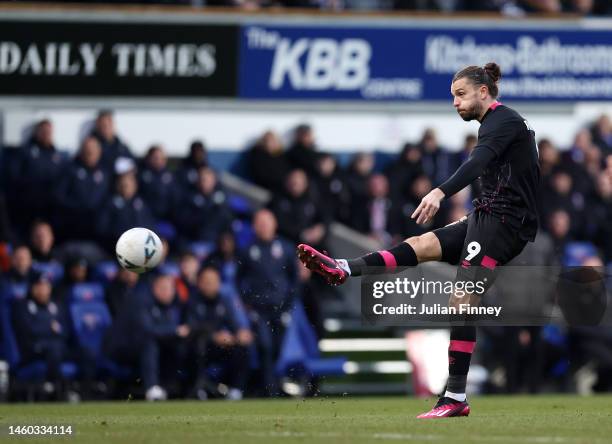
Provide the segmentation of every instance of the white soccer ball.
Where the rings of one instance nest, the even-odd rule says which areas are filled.
[[[163,256],[163,245],[157,234],[150,230],[145,228],[137,227],[126,231],[120,237],[117,242],[115,251],[118,262],[123,268],[136,273],[143,273],[156,267],[160,262]]]

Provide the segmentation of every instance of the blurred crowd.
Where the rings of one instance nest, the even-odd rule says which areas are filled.
[[[296,322],[295,303],[305,307],[306,323],[316,337],[323,333],[319,304],[325,292],[321,282],[296,263],[294,246],[301,241],[325,249],[331,222],[340,222],[386,246],[456,220],[471,210],[471,198],[478,193],[478,182],[447,200],[432,222],[418,227],[409,217],[425,194],[452,174],[476,145],[476,135],[467,135],[462,150],[453,153],[440,145],[432,128],[425,131],[419,140],[406,143],[397,154],[357,153],[347,159],[338,158],[318,146],[313,128],[305,124],[296,127],[287,146],[275,132],[267,131],[237,159],[235,169],[243,178],[272,192],[266,208],[257,208],[224,188],[210,162],[204,141],[193,141],[184,158],[168,160],[163,145],[151,146],[142,159],[136,158],[115,130],[114,115],[102,110],[74,157],[55,147],[51,120],[36,122],[31,138],[21,147],[3,147],[1,160],[0,231],[1,354],[16,370],[15,379],[42,381],[43,396],[63,398],[75,383],[82,398],[120,396],[122,389],[101,382],[137,383],[146,399],[164,399],[169,396],[210,397],[274,396],[280,394],[283,375],[278,366],[287,344],[285,332]],[[602,265],[612,260],[612,125],[608,116],[604,115],[578,132],[569,147],[557,147],[549,140],[538,141],[543,178],[539,241],[550,245],[541,265],[578,264]],[[113,258],[115,241],[123,231],[136,226],[152,228],[164,239],[164,260],[155,272],[140,276],[118,268]],[[515,330],[513,335],[491,331],[492,343],[528,355],[548,330]],[[588,356],[596,356],[602,372],[612,372],[609,338],[599,330],[579,330],[579,346],[597,343],[604,352],[582,351]],[[578,260],[572,253],[579,244]]]
[[[522,16],[528,14],[560,14],[565,13],[586,16],[611,15],[612,7],[606,0],[133,0],[128,3],[179,5],[187,5],[199,7],[231,7],[246,10],[274,9],[283,8],[300,8],[337,11],[348,10],[361,10],[388,11],[393,10],[443,12],[447,13],[458,12],[496,12],[511,16]],[[63,0],[68,2],[85,3],[126,3],[124,0]]]

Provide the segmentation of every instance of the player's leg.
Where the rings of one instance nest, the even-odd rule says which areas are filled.
[[[440,260],[453,263],[463,244],[467,223],[465,218],[447,226],[419,236],[411,237],[391,248],[370,253],[354,259],[334,259],[320,252],[308,245],[300,244],[297,249],[297,255],[301,262],[312,271],[321,275],[332,285],[340,285],[350,276],[359,276],[384,272],[394,272],[400,267],[415,266],[423,262]]]
[[[464,282],[475,281],[485,282],[485,290],[494,284],[497,273],[497,266],[504,264],[520,253],[525,244],[509,227],[493,216],[485,213],[475,213],[469,220],[464,244],[461,255],[461,263],[458,268],[456,280]],[[464,416],[469,415],[470,410],[466,397],[466,383],[471,359],[476,343],[476,327],[472,325],[452,325],[448,355],[449,376],[445,393],[431,411],[418,416],[420,418],[434,418]],[[451,295],[449,305],[458,309],[460,304],[468,303],[476,307],[480,303],[481,295],[463,293]]]

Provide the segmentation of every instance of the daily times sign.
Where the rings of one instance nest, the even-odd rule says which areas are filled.
[[[0,21],[0,95],[63,95],[168,96],[234,96],[236,85],[236,62],[237,28],[232,26],[198,25],[147,25],[128,23],[103,24],[93,23],[25,22]]]
[[[343,22],[341,26],[269,26],[265,23],[249,25],[97,23],[0,21],[0,95],[121,96],[231,97],[251,100],[450,101],[450,83],[453,73],[467,65],[496,61],[501,65],[504,76],[500,90],[504,99],[537,101],[576,100],[612,100],[612,31],[552,29],[541,31],[522,28],[494,30],[470,28],[352,27]]]

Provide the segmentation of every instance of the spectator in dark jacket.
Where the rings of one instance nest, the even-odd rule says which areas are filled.
[[[116,160],[120,157],[132,158],[134,157],[130,150],[116,134],[112,111],[104,110],[99,112],[95,122],[95,126],[92,134],[99,142],[102,148],[101,165],[106,169],[109,174],[112,174]]]
[[[30,246],[34,262],[41,263],[46,263],[57,260],[54,249],[55,243],[55,238],[53,229],[49,223],[41,220],[36,220],[32,226],[30,236]]]
[[[592,141],[600,148],[604,155],[612,154],[612,123],[608,115],[602,114],[597,120],[591,127],[590,132],[591,130]]]
[[[396,201],[404,201],[409,193],[410,187],[415,177],[423,173],[422,158],[422,153],[418,146],[411,143],[406,143],[403,148],[397,160],[391,163],[387,168],[385,173],[389,181],[392,185],[391,198]]]
[[[66,322],[63,307],[51,300],[52,285],[41,273],[33,281],[27,298],[15,304],[13,312],[13,323],[21,357],[20,366],[40,359],[46,363],[46,371],[47,391],[54,391],[58,396],[62,396],[64,379],[61,370],[61,364],[68,356],[67,338],[68,334],[68,326]]]
[[[312,128],[306,124],[301,124],[295,128],[293,142],[287,153],[287,157],[294,169],[303,169],[309,176],[313,176],[317,174],[317,164],[319,156],[316,145]]]
[[[254,183],[273,192],[279,192],[283,189],[286,177],[289,173],[291,169],[290,163],[283,149],[281,142],[276,134],[271,131],[267,131],[249,151],[248,156],[249,174]]]
[[[117,317],[122,311],[129,310],[133,303],[134,293],[139,280],[139,275],[123,268],[120,268],[115,277],[106,290],[105,295],[106,303],[113,318]]]
[[[230,228],[232,215],[227,203],[227,195],[217,180],[215,171],[207,167],[202,167],[198,172],[197,190],[188,195],[178,210],[177,223],[181,230],[183,235],[192,241],[204,241],[214,243],[221,232]]]
[[[255,214],[253,225],[257,240],[243,253],[240,262],[241,266],[238,273],[242,298],[253,322],[257,337],[257,344],[260,351],[262,379],[264,394],[273,395],[278,394],[278,384],[274,369],[274,364],[279,354],[286,323],[298,283],[294,245],[278,237],[276,233],[277,223],[273,213],[263,208]]]
[[[144,342],[141,352],[141,364],[143,381],[146,392],[145,396],[147,400],[155,400],[166,399],[167,391],[161,385],[164,380],[171,386],[178,386],[177,370],[182,368],[188,350],[186,339],[191,332],[190,328],[185,322],[184,309],[177,299],[173,276],[168,275],[155,276],[149,289],[151,296],[140,311],[140,326],[144,334]]]
[[[197,362],[197,373],[199,377],[204,375],[208,366],[214,363],[223,365],[223,374],[220,381],[229,387],[225,395],[230,399],[241,399],[244,391],[249,372],[249,366],[247,348],[253,341],[253,335],[249,329],[241,326],[234,306],[220,294],[221,284],[219,273],[215,267],[204,267],[198,274],[196,291],[190,299],[187,320],[194,342]],[[201,379],[196,383],[196,387],[202,387]]]
[[[144,159],[142,168],[139,169],[139,184],[140,194],[145,202],[149,207],[157,220],[169,220],[174,210],[178,198],[177,189],[174,176],[167,168],[167,157],[162,147],[158,145],[150,147]]]
[[[285,192],[281,195],[276,195],[270,204],[270,208],[278,221],[278,229],[280,234],[295,242],[304,242],[314,246],[319,246],[323,243],[326,236],[330,219],[324,208],[315,200],[309,186],[309,179],[303,170],[293,170],[287,178]]]
[[[148,207],[142,198],[137,194],[138,188],[136,177],[133,172],[128,172],[117,177],[116,182],[116,194],[110,199],[97,217],[97,232],[103,246],[110,250],[114,249],[114,246],[117,240],[124,231],[134,227],[144,227],[153,229],[155,221]]]
[[[602,171],[599,176],[597,182],[597,195],[594,201],[590,206],[589,215],[594,218],[597,225],[597,231],[594,237],[598,245],[601,245],[606,263],[612,262],[612,224],[609,222],[612,221],[612,175]]]
[[[179,275],[176,277],[175,282],[177,293],[180,302],[185,303],[189,301],[191,295],[196,289],[198,272],[200,269],[200,262],[195,254],[190,251],[184,251],[179,258]]]
[[[351,219],[354,210],[360,206],[367,199],[368,193],[368,182],[374,167],[374,156],[370,153],[358,153],[353,158],[347,170],[345,175],[351,195],[351,202],[352,206],[351,213]]]
[[[49,120],[42,120],[36,125],[32,139],[23,147],[19,157],[14,192],[9,194],[11,205],[15,210],[15,226],[27,229],[35,218],[43,218],[47,220],[51,220],[55,203],[55,197],[53,193],[64,171],[65,163],[65,158],[56,148],[53,142],[53,126]]]
[[[432,129],[426,129],[419,144],[422,151],[422,163],[424,172],[429,176],[433,183],[442,183],[454,173],[454,165],[452,156],[439,145],[435,131]]]
[[[582,129],[578,131],[570,148],[562,153],[561,158],[561,166],[565,171],[571,175],[573,183],[572,187],[574,191],[586,197],[590,196],[594,190],[594,182],[587,169],[587,161],[589,157],[589,151],[598,150],[597,146],[593,144],[591,134],[588,129]]]
[[[584,210],[586,203],[586,197],[574,185],[575,183],[571,173],[565,169],[558,169],[551,175],[549,180],[544,182],[543,186],[542,195],[541,216],[542,220],[548,220],[551,214],[558,209],[564,209],[570,217],[571,231],[573,237],[581,237],[585,228],[584,219]]]
[[[197,189],[198,177],[198,172],[200,168],[208,166],[208,153],[204,141],[196,140],[191,143],[188,155],[182,159],[179,167],[175,174],[176,178],[175,182],[182,189],[181,193],[187,193],[192,192]]]
[[[381,174],[375,174],[369,178],[368,198],[364,201],[354,204],[354,208],[351,219],[353,228],[376,239],[380,242],[386,245],[391,241],[394,206],[389,194],[389,183],[387,178]]]
[[[78,256],[73,256],[66,261],[65,266],[64,278],[57,286],[53,294],[53,301],[66,305],[70,302],[70,297],[75,285],[81,283],[87,282],[89,266],[86,259]]]
[[[560,262],[567,244],[572,240],[570,215],[567,211],[561,208],[559,208],[550,212],[546,219],[546,226],[553,242],[556,259]]]
[[[345,223],[350,222],[351,198],[350,191],[345,179],[334,157],[329,154],[321,154],[318,159],[316,165],[316,173],[312,179],[314,183],[318,202],[325,208],[325,212],[336,220]]]
[[[102,150],[96,138],[90,136],[85,138],[77,155],[72,163],[67,167],[56,191],[58,206],[58,219],[60,236],[64,239],[91,239],[95,237],[95,213],[103,205],[110,195],[111,175],[107,169],[102,167],[101,158]]]
[[[11,266],[7,273],[0,275],[2,292],[0,296],[9,300],[20,299],[24,299],[27,295],[31,283],[38,274],[32,269],[32,258],[31,253],[28,247],[24,245],[19,245],[15,247],[11,257]]]

